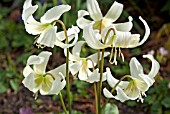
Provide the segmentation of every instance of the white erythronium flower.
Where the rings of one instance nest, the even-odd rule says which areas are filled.
[[[103,18],[103,16],[99,7],[99,5],[97,1],[98,0],[87,0],[87,8],[88,12],[84,10],[80,10],[78,13],[78,17],[77,24],[79,27],[83,29],[86,25],[93,23],[93,25],[94,29],[98,29],[99,30],[102,22],[102,29],[109,26],[110,25],[114,25],[117,30],[120,31],[130,31],[133,25],[131,21],[133,20],[131,19],[133,18],[129,17],[129,22],[114,24],[112,23],[114,22],[118,19],[121,14],[123,10],[123,4],[121,4],[115,1],[112,5],[107,13]],[[93,20],[93,21],[83,18],[87,15],[91,15],[90,16]]]
[[[93,29],[93,25],[91,24],[87,25],[83,30],[83,37],[89,46],[94,49],[103,49],[109,47],[115,48],[114,61],[113,63],[117,64],[116,58],[117,56],[117,47],[119,50],[119,55],[121,55],[124,60],[123,54],[121,52],[120,48],[133,48],[142,45],[148,38],[150,34],[150,29],[145,20],[143,20],[140,16],[139,18],[143,23],[145,27],[145,33],[144,37],[140,42],[140,35],[138,34],[131,34],[131,32],[127,32],[117,31],[117,29],[112,25],[109,26],[102,30],[101,34],[95,32],[97,31]],[[104,43],[105,38],[108,33],[108,36],[106,39],[106,42]],[[98,37],[100,35],[102,42],[100,41]],[[114,31],[107,32],[112,29]],[[111,55],[113,53],[112,51]]]
[[[141,65],[136,58],[133,57],[130,62],[130,68],[131,76],[128,76],[132,79],[129,81],[121,81],[116,87],[117,95],[113,96],[111,92],[109,92],[105,87],[103,90],[105,97],[110,98],[114,98],[123,102],[127,100],[136,100],[137,98],[143,102],[142,94],[143,95],[145,95],[145,93],[149,88],[149,87],[153,85],[154,81],[155,81],[154,78],[158,72],[160,67],[158,62],[154,59],[152,55],[146,55],[142,56],[145,58],[149,58],[152,62],[151,72],[150,70],[149,74],[144,74],[143,69]],[[107,73],[107,81],[109,85],[113,88],[114,88],[116,84],[117,84],[119,80],[118,80],[113,77],[109,68],[106,69]]]
[[[63,43],[59,40],[61,39],[57,37],[58,35],[56,34],[57,30],[57,26],[53,26],[55,25],[55,23],[54,21],[59,19],[63,13],[64,13],[70,10],[71,8],[71,6],[67,5],[62,5],[56,6],[50,9],[40,18],[40,22],[36,21],[33,17],[33,13],[37,10],[38,6],[37,5],[33,6],[31,4],[32,0],[26,0],[23,7],[22,20],[23,18],[26,30],[29,34],[36,35],[37,35],[35,43],[37,43],[39,47],[46,46],[51,47],[53,48],[55,44],[58,46],[56,43],[56,42]],[[60,47],[67,47],[71,47],[73,44],[66,46],[66,44],[63,45],[59,44]],[[76,42],[75,40],[74,43]],[[72,29],[74,29],[73,27]]]
[[[88,75],[89,76],[93,73],[90,70],[90,68],[93,68],[93,65],[96,66],[98,59],[97,61],[98,55],[97,53],[96,53],[89,56],[85,58],[81,58],[80,55],[82,45],[86,42],[84,41],[81,41],[77,42],[75,46],[74,46],[72,50],[72,55],[70,52],[69,57],[70,62],[71,60],[69,67],[70,71],[72,74],[73,75],[77,74],[79,71],[78,78],[81,80],[86,80],[88,79]],[[109,56],[109,52],[105,52],[105,56],[104,54],[105,58],[108,54]],[[66,54],[66,49],[65,51],[65,56]],[[93,64],[92,62],[93,60]]]
[[[38,90],[42,95],[53,94],[59,94],[59,93],[65,86],[66,85],[65,76],[66,65],[64,64],[54,69],[47,72],[44,70],[46,70],[46,66],[48,62],[49,58],[52,53],[47,51],[42,51],[38,56],[34,55],[30,56],[27,61],[27,66],[24,68],[23,73],[24,77],[25,77],[23,81],[22,82],[26,88],[27,88],[31,91],[36,94],[38,93]],[[33,69],[32,69],[30,65],[33,65]]]

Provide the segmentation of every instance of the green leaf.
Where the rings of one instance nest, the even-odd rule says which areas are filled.
[[[0,82],[0,93],[5,93],[6,92],[8,88],[6,84]]]
[[[161,104],[167,108],[170,108],[170,97],[168,95],[166,98],[162,100]]]
[[[119,112],[118,107],[114,104],[107,103],[105,106],[104,108],[103,106],[102,113],[103,114],[119,114]]]
[[[15,80],[10,80],[10,84],[13,90],[17,91],[19,87],[19,85],[17,81]]]

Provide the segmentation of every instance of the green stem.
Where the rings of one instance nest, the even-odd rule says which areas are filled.
[[[116,88],[120,83],[122,81],[126,78],[128,78],[132,79],[133,78],[129,75],[126,75],[122,77],[116,84],[113,88],[112,87],[111,94],[112,94]],[[106,101],[102,107],[103,107],[109,102],[109,98],[107,98]]]
[[[101,103],[101,98],[102,84],[103,73],[104,63],[104,55],[105,49],[102,49],[102,54],[100,66],[100,76],[99,87],[98,100],[98,104],[99,114],[101,114],[101,108],[100,103],[101,105],[100,101]],[[106,44],[106,41],[110,32],[113,31],[114,33],[114,35],[115,33],[116,35],[115,30],[114,28],[110,28],[107,32],[107,33],[104,40],[104,44]]]
[[[68,113],[66,109],[65,104],[61,93],[60,91],[59,95],[62,105],[63,109],[65,113],[65,114],[69,114]]]
[[[72,111],[71,107],[71,104],[70,91],[69,77],[69,48],[67,48],[66,62],[66,90],[68,97],[68,104],[69,114],[71,114],[71,109]],[[68,44],[69,42],[68,41],[68,37],[66,28],[64,24],[61,20],[57,20],[54,22],[57,22],[62,25],[62,29],[63,28],[66,39],[66,43]]]
[[[100,106],[101,102],[100,104],[101,98],[102,82],[103,72],[104,62],[104,55],[105,49],[103,49],[102,52],[101,62],[100,67],[100,75],[99,88],[99,93],[98,97],[99,103],[98,104],[99,114],[101,114],[101,107]]]

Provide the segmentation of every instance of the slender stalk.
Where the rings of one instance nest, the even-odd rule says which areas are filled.
[[[62,105],[63,109],[65,113],[65,114],[69,114],[68,113],[66,109],[65,104],[61,93],[60,91],[59,95]]]
[[[72,111],[71,106],[70,90],[69,77],[69,48],[67,48],[67,52],[66,61],[66,90],[68,97],[68,104],[69,114],[71,114],[71,109]],[[68,41],[68,37],[66,28],[64,24],[61,20],[57,20],[54,22],[57,22],[62,25],[62,29],[63,28],[66,39],[66,43],[68,44],[69,42]]]
[[[95,98],[95,102],[96,110],[96,114],[98,114],[98,110],[99,112],[98,107],[98,99],[97,88],[97,84],[98,83],[94,82],[94,86]],[[86,58],[92,62],[93,72],[94,70],[95,69],[93,60],[90,58]]]
[[[99,104],[98,106],[99,110],[99,114],[101,114],[101,107],[100,106],[101,96],[102,82],[103,73],[104,61],[104,55],[105,49],[103,49],[102,52],[101,62],[100,67],[100,75],[99,88],[99,96],[98,94]]]
[[[97,112],[99,111],[98,106],[98,101],[97,88],[97,84],[98,83],[94,82],[94,86],[95,98],[96,111],[96,114],[100,114]]]
[[[113,93],[116,88],[120,83],[122,81],[126,78],[128,78],[132,79],[133,78],[129,75],[126,75],[124,76],[117,82],[113,88],[112,87],[111,93]],[[107,98],[106,101],[102,107],[103,107],[109,102],[109,98]]]
[[[100,66],[100,75],[99,88],[98,99],[99,103],[98,106],[99,110],[99,114],[101,114],[101,105],[100,107],[101,102],[100,104],[101,98],[102,84],[103,73],[104,63],[104,55],[105,49],[102,49],[102,54]],[[115,35],[115,29],[114,28],[110,28],[107,32],[107,33],[104,40],[104,44],[105,44],[107,39],[110,32],[113,31]]]

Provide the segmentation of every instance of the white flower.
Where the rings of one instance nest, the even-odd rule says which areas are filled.
[[[27,61],[27,66],[24,68],[23,73],[24,77],[25,77],[23,81],[22,82],[26,88],[27,88],[31,91],[36,94],[36,93],[41,92],[39,93],[43,95],[52,94],[57,94],[64,88],[66,84],[65,77],[65,73],[66,65],[64,64],[60,66],[59,67],[54,69],[47,72],[45,71],[47,63],[51,54],[52,54],[51,52],[43,51],[38,56],[34,55],[30,56]],[[32,69],[30,65],[33,65],[33,69]]]
[[[32,3],[31,5],[32,0],[26,0],[24,4],[23,9],[22,18],[24,22],[26,30],[29,34],[36,35],[37,35],[36,40],[37,45],[41,47],[45,46],[52,47],[53,49],[54,45],[62,47],[62,48],[65,47],[70,47],[74,45],[74,44],[66,44],[62,45],[60,44],[64,44],[60,41],[60,39],[65,40],[62,38],[57,37],[60,36],[56,33],[57,31],[57,26],[53,26],[55,25],[55,20],[58,20],[61,16],[64,13],[70,10],[71,8],[71,6],[67,5],[62,5],[56,6],[50,9],[40,18],[40,22],[36,21],[33,17],[33,13],[37,10],[38,6],[37,5],[33,6],[32,7]],[[78,40],[75,37],[74,41],[75,39],[74,43]],[[76,28],[71,28],[74,29]],[[70,34],[69,32],[68,34]],[[73,32],[72,34],[74,34]],[[77,32],[76,34],[78,34]],[[58,44],[59,41],[59,45]]]
[[[86,41],[81,41],[77,42],[75,46],[74,46],[72,50],[72,55],[70,52],[69,56],[69,60],[72,62],[69,64],[70,73],[71,71],[72,75],[74,75],[78,73],[78,78],[81,80],[86,80],[88,79],[88,75],[89,76],[93,73],[90,70],[90,68],[93,68],[93,64],[94,62],[94,66],[96,66],[97,62],[98,54],[96,53],[85,58],[81,58],[80,55],[81,48],[82,46],[85,42]],[[105,58],[109,53],[110,52],[105,52]],[[66,49],[65,51],[65,56],[66,54]],[[100,58],[101,60],[101,57]],[[93,60],[93,63],[92,62]]]
[[[94,25],[90,24],[84,27],[83,32],[83,37],[89,46],[94,49],[102,49],[110,47],[115,48],[114,61],[114,63],[117,63],[116,59],[117,53],[117,47],[119,50],[119,56],[121,53],[122,57],[123,58],[124,58],[122,53],[121,52],[120,48],[133,48],[141,45],[146,41],[149,36],[150,32],[149,26],[147,25],[146,21],[139,17],[139,18],[143,23],[145,27],[145,33],[144,37],[140,42],[140,35],[138,34],[131,34],[131,32],[127,32],[117,31],[117,29],[112,25],[109,26],[104,29],[101,33],[102,34],[96,33],[96,30],[93,30],[93,26]],[[102,41],[100,41],[98,37],[100,34]],[[113,31],[108,32],[110,33],[107,32],[111,29],[115,30]],[[108,33],[108,37],[105,40],[107,33]],[[106,41],[105,43],[103,42]]]
[[[154,59],[152,55],[146,55],[142,56],[145,58],[149,58],[152,62],[152,67],[150,72],[148,73],[150,74],[144,74],[143,69],[141,65],[136,58],[132,58],[130,62],[131,81],[121,81],[117,87],[116,86],[117,95],[113,96],[105,87],[103,90],[105,97],[110,98],[114,98],[123,102],[127,100],[136,100],[137,98],[143,102],[142,94],[143,95],[145,95],[145,93],[149,88],[149,87],[153,85],[154,81],[155,81],[154,78],[158,72],[160,67],[158,62]],[[119,80],[115,79],[112,75],[109,68],[107,68],[107,81],[109,85],[113,88]]]
[[[83,29],[86,25],[93,23],[94,23],[93,26],[96,29],[100,29],[100,23],[102,23],[102,29],[109,26],[110,25],[114,25],[117,30],[120,31],[130,31],[133,25],[131,21],[133,20],[131,19],[133,18],[129,17],[129,22],[114,24],[112,23],[114,22],[118,19],[121,14],[123,10],[123,4],[117,3],[119,2],[114,2],[112,6],[111,6],[109,10],[103,18],[103,16],[99,7],[97,0],[87,0],[87,8],[88,12],[84,10],[80,10],[78,13],[78,17],[77,24],[79,27]],[[86,19],[83,17],[87,15],[91,15],[89,16],[94,20],[92,21],[91,21],[87,19]]]

